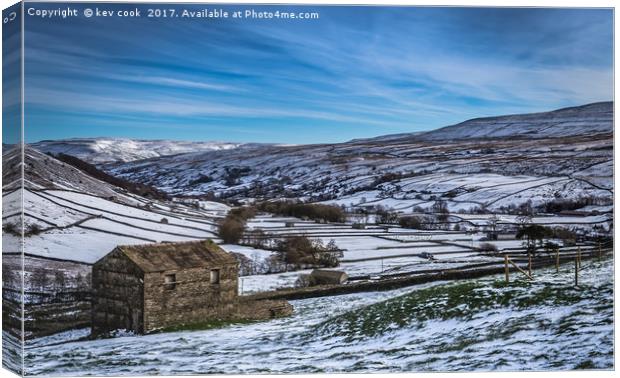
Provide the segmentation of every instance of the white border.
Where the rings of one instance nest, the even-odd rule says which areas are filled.
[[[174,3],[237,4],[241,3],[262,4],[297,4],[320,5],[369,5],[386,6],[390,5],[413,6],[455,6],[478,7],[564,7],[587,8],[597,7],[606,8],[614,8],[614,21],[615,21],[615,2],[607,0],[565,0],[561,1],[547,0],[522,0],[518,1],[510,0],[503,1],[477,0],[457,0],[439,1],[427,0],[423,1],[389,0],[384,2],[364,0],[340,0],[336,1],[324,0],[305,1],[301,0],[277,1],[266,1],[262,0],[244,1],[225,0],[200,2],[200,1],[152,0],[122,1],[113,0],[105,1],[88,0],[80,1],[57,1],[53,0],[46,2],[115,3]],[[477,377],[520,377],[524,375],[531,377],[560,378],[583,377],[594,378],[616,376],[614,371],[605,372],[597,371],[565,371],[561,372],[515,372],[503,373],[499,372],[477,373],[411,373],[389,374],[372,374],[371,377],[383,378],[391,376],[396,377],[431,378],[458,377],[468,378]],[[236,378],[253,377],[275,377],[275,375],[209,375],[209,377],[232,377]],[[615,73],[615,64],[618,52],[614,38],[614,98],[618,97]],[[618,157],[614,154],[614,187],[618,187]],[[289,376],[294,377],[313,378],[325,376],[330,374],[296,374]],[[18,1],[0,0],[0,4],[4,10]],[[345,378],[359,378],[360,374],[331,374],[334,376]],[[6,370],[0,369],[0,378],[14,375]],[[614,299],[614,315],[616,320],[618,308],[616,305],[617,295]],[[618,353],[615,349],[614,365],[618,366]],[[619,292],[618,280],[615,280],[615,293]],[[614,114],[618,114],[618,105],[614,102]],[[618,25],[614,22],[614,37],[618,30]],[[617,219],[617,207],[614,207],[614,218]],[[614,134],[614,146],[618,140],[618,135]],[[32,0],[26,2],[45,2],[45,0]],[[181,377],[179,376],[157,376],[161,377]],[[23,74],[23,58],[22,60],[22,76]],[[22,113],[22,125],[24,120]],[[2,172],[0,166],[0,178]]]

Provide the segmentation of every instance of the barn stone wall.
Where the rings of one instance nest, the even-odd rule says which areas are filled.
[[[242,297],[239,302],[236,318],[248,321],[254,320],[256,321],[282,317],[292,315],[294,310],[292,305],[285,300],[255,300],[244,298]]]
[[[145,274],[144,283],[144,304],[145,308],[144,325],[144,333],[165,328],[209,321],[215,319],[229,319],[234,316],[237,306],[237,292],[238,270],[237,264],[217,265],[209,267]],[[176,274],[176,283],[174,289],[167,289],[165,283],[165,275]],[[220,269],[220,281],[216,285],[210,282],[210,274],[213,269]]]
[[[143,274],[139,268],[120,251],[113,251],[105,258],[93,265],[92,274],[93,301],[92,306],[92,333],[96,335],[117,329],[125,329],[140,333],[144,331],[143,324],[143,292],[142,288]]]
[[[93,296],[92,317],[93,335],[100,335],[116,329],[132,330],[137,333],[145,333],[196,324],[207,323],[214,320],[232,321],[247,320],[261,320],[290,315],[294,310],[288,302],[280,300],[264,300],[258,301],[238,297],[238,263],[216,264],[205,267],[155,272],[143,272],[126,254],[119,250],[115,250],[93,266],[92,274]],[[212,273],[216,269],[219,273],[219,280],[213,282]],[[174,275],[173,282],[170,275]]]

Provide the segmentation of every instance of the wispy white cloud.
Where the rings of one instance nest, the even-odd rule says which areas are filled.
[[[115,80],[146,84],[150,84],[174,87],[177,88],[187,88],[227,92],[236,92],[243,91],[243,89],[234,86],[218,84],[214,84],[202,81],[194,81],[181,79],[170,77],[137,75],[115,75],[106,75],[105,77]]]
[[[611,26],[606,15],[594,17],[586,11],[563,14],[563,24],[556,23],[556,14],[533,9],[529,12],[481,11],[471,18],[474,11],[369,8],[352,17],[336,8],[322,8],[322,19],[316,23],[188,23],[157,26],[152,23],[135,24],[119,23],[116,28],[90,29],[82,37],[66,24],[54,28],[33,26],[26,39],[28,60],[26,84],[26,98],[32,109],[43,108],[84,115],[85,121],[94,113],[115,117],[175,117],[175,122],[197,123],[208,117],[226,119],[232,134],[233,125],[262,128],[271,120],[290,123],[292,129],[296,121],[342,140],[357,137],[435,128],[476,116],[546,110],[589,102],[609,100],[613,97],[613,67],[606,57],[610,53]],[[296,138],[291,130],[286,138]]]
[[[43,106],[47,108],[56,108],[89,114],[97,113],[106,114],[131,114],[135,116],[140,114],[154,116],[187,117],[233,117],[245,119],[256,118],[285,118],[290,119],[301,118],[346,123],[361,123],[387,127],[402,126],[402,123],[360,116],[355,114],[306,109],[289,109],[277,107],[249,106],[225,104],[218,102],[210,102],[200,98],[187,96],[177,97],[162,95],[146,95],[140,98],[125,92],[114,95],[106,95],[94,93],[69,91],[57,89],[39,89],[29,94],[26,102],[27,106]],[[70,108],[65,105],[71,103]]]

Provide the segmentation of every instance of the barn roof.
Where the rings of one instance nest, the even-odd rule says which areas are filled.
[[[124,246],[119,246],[115,248],[123,253],[131,260],[143,271],[147,273],[152,272],[158,272],[172,270],[179,270],[195,268],[210,267],[216,265],[222,265],[237,264],[236,259],[230,254],[226,252],[211,240],[197,241],[177,243],[166,243]]]
[[[345,272],[341,271],[333,270],[320,269],[316,269],[311,272],[311,277],[315,278],[322,282],[332,282],[341,283],[347,280],[349,276]]]

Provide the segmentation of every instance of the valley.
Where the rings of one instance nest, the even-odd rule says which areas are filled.
[[[456,270],[466,275],[479,269],[501,270],[508,254],[524,269],[527,265],[528,240],[516,236],[522,228],[536,224],[549,232],[536,244],[541,280],[515,282],[544,291],[546,285],[570,287],[569,264],[563,264],[562,276],[553,276],[546,262],[558,249],[564,263],[578,254],[600,259],[587,264],[604,278],[587,284],[608,286],[610,266],[610,243],[613,233],[613,116],[610,102],[544,113],[473,120],[425,133],[403,134],[331,144],[304,145],[116,140],[110,138],[46,141],[30,144],[21,149],[3,146],[3,266],[6,279],[3,294],[4,308],[15,308],[22,283],[17,274],[25,257],[26,344],[34,361],[41,362],[35,351],[50,364],[33,374],[77,373],[72,369],[50,363],[59,360],[53,345],[60,343],[94,355],[110,346],[143,348],[147,340],[189,340],[195,346],[197,333],[177,333],[136,338],[128,336],[115,341],[78,341],[89,335],[90,266],[117,246],[211,239],[236,257],[240,264],[239,295],[249,296],[303,290],[303,278],[318,266],[282,263],[281,242],[298,238],[331,248],[339,259],[333,269],[347,273],[349,280],[343,287],[401,280]],[[378,293],[360,293],[294,301],[297,315],[291,320],[275,320],[262,325],[237,326],[201,333],[228,336],[246,333],[251,341],[266,331],[273,349],[290,342],[301,347],[309,342],[304,337],[312,329],[322,341],[338,337],[362,337],[370,348],[379,338],[406,337],[414,327],[434,336],[438,330],[428,325],[436,321],[442,327],[488,327],[482,317],[498,315],[489,307],[467,320],[427,319],[430,323],[382,324],[369,339],[337,303],[341,297],[372,317],[377,308],[392,304],[394,298],[452,284],[437,278],[437,282]],[[261,204],[282,202],[329,206],[344,217],[337,221],[259,211]],[[439,365],[459,369],[509,367],[513,365],[458,365],[448,353],[434,362],[416,358],[416,350],[403,365],[386,364],[388,370],[437,370]],[[383,368],[370,365],[348,345],[343,350],[351,364],[330,366],[328,354],[315,361],[321,371],[379,371]],[[254,210],[244,222],[243,235],[232,243],[222,239],[222,222],[236,209]],[[517,305],[504,313],[510,323],[520,314],[560,327],[543,313],[559,304],[544,300],[528,311]],[[140,373],[166,373],[167,359],[141,363]],[[113,367],[127,357],[121,354],[103,362],[98,373],[123,373]],[[308,309],[319,302],[336,313],[319,326],[319,314]],[[238,372],[291,372],[293,361],[262,370],[239,368]],[[597,367],[608,367],[608,355],[582,361]],[[470,281],[496,290],[498,277]],[[188,373],[218,372],[214,367],[197,364]],[[608,343],[608,324],[593,333]],[[573,302],[559,305],[564,312],[583,299],[578,292]],[[291,336],[274,331],[284,323]],[[449,334],[441,333],[446,343],[457,342]],[[606,310],[601,313],[601,324],[607,324]],[[552,361],[531,367],[549,368]],[[114,185],[116,181],[143,185]],[[73,156],[79,164],[58,154]],[[19,228],[24,225],[23,246]],[[40,320],[51,315],[57,320]]]

